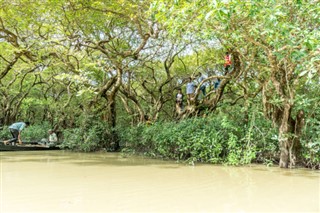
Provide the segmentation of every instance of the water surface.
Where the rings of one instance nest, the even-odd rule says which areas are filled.
[[[116,153],[75,153],[63,151],[32,152],[0,152],[1,163],[0,172],[1,177],[0,188],[0,213],[21,212],[110,212],[262,212],[320,212],[320,175],[319,171],[300,169],[291,170],[259,165],[253,165],[242,167],[235,167],[208,165],[198,165],[192,166],[169,161],[155,160],[131,156],[126,158]]]

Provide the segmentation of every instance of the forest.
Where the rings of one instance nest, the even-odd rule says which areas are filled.
[[[299,166],[320,169],[320,0],[303,1],[299,0],[234,1],[222,0],[9,0],[0,0],[0,123],[1,129],[0,138],[10,137],[7,126],[16,121],[30,121],[32,125],[23,133],[26,140],[46,137],[47,130],[52,128],[63,137],[61,148],[87,152],[102,150],[141,154],[152,157],[188,162],[193,164],[198,162],[237,165],[252,163],[275,164],[282,168],[293,168]],[[186,94],[189,78],[194,84],[194,90],[190,97]],[[180,88],[183,95],[182,103],[176,104],[176,96]],[[230,57],[230,67],[226,70],[225,53]]]

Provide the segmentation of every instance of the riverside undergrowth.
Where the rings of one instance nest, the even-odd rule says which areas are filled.
[[[244,124],[231,119],[227,116],[210,116],[205,118],[201,117],[187,119],[177,122],[157,122],[150,126],[142,124],[135,127],[130,127],[119,132],[120,139],[124,147],[124,151],[129,152],[142,153],[148,156],[156,157],[166,159],[182,160],[191,163],[201,162],[208,163],[221,163],[233,165],[247,164],[253,162],[260,162],[269,164],[277,161],[277,141],[273,137],[276,133],[269,123],[255,120],[251,122]]]

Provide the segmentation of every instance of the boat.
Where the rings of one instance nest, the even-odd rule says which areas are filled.
[[[0,142],[0,152],[5,151],[32,151],[43,150],[41,151],[50,150],[58,150],[60,149],[59,146],[46,145],[41,143],[35,142],[23,143],[22,145],[16,144],[9,144],[5,145],[5,144]]]

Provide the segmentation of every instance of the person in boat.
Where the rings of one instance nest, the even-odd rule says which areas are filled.
[[[51,130],[48,130],[49,138],[48,136],[49,144],[54,144],[58,142],[58,139],[56,134],[53,130],[49,129]]]
[[[9,130],[12,135],[12,139],[4,141],[3,142],[5,145],[9,143],[13,143],[14,144],[18,141],[21,146],[22,144],[21,134],[23,129],[28,127],[30,124],[30,122],[26,121],[28,122],[19,122],[13,123],[10,127],[9,125]]]

